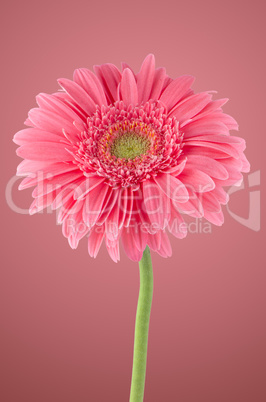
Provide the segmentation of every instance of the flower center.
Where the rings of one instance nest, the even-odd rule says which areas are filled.
[[[108,106],[97,107],[96,112],[86,120],[86,125],[80,127],[79,141],[71,141],[72,147],[71,152],[75,158],[75,162],[83,172],[85,176],[97,175],[105,177],[111,187],[121,186],[122,187],[137,186],[145,180],[155,176],[166,169],[173,168],[180,163],[180,157],[183,145],[183,135],[179,130],[179,123],[175,117],[168,117],[164,108],[161,104],[148,102],[134,107],[125,105],[122,101],[118,101]]]
[[[110,148],[110,153],[117,158],[126,159],[126,160],[130,159],[134,159],[147,153],[150,147],[150,142],[148,138],[138,134],[134,132],[127,132],[120,135],[115,139]]]

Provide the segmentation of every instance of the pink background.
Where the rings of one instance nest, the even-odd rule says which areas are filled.
[[[217,89],[219,97],[230,97],[225,110],[236,118],[240,126],[240,135],[247,140],[247,156],[251,163],[251,173],[265,168],[265,32],[265,1],[259,1],[138,1],[34,1],[6,1],[1,13],[1,112],[2,145],[1,150],[1,181],[4,189],[15,172],[19,161],[12,140],[14,133],[22,128],[28,110],[35,106],[35,96],[40,92],[52,92],[58,89],[56,79],[60,77],[72,78],[73,69],[109,62],[119,65],[124,60],[138,70],[145,55],[154,52],[158,66],[165,66],[172,77],[188,73],[196,76],[195,91]],[[59,227],[55,225],[55,214],[40,214],[33,216],[15,213],[2,197],[2,220],[1,231],[3,250],[0,287],[1,307],[1,402],[44,402],[127,401],[129,396],[135,315],[138,291],[138,266],[122,255],[121,262],[114,265],[103,248],[95,261],[88,256],[85,239],[76,251],[71,250]],[[266,400],[265,311],[265,227],[256,232],[238,223],[225,209],[225,225],[220,228],[212,227],[212,234],[189,234],[185,240],[171,239],[174,251],[171,260],[153,254],[155,289],[151,318],[145,402],[262,402]],[[230,209],[238,215],[248,217],[249,191],[246,177],[244,190],[231,196]],[[17,192],[17,181],[13,193],[14,203],[25,209],[31,202],[31,191]]]

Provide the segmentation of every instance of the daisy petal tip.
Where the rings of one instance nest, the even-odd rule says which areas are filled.
[[[18,157],[22,157],[22,158],[24,157],[20,155],[22,154],[21,147],[20,147],[16,149],[16,154]],[[16,143],[15,140],[14,142]]]
[[[152,53],[150,53],[145,57],[144,62],[146,62],[150,64],[155,65],[155,55]]]
[[[18,189],[20,191],[25,189],[25,187],[23,184],[23,181],[19,184]]]
[[[71,235],[68,238],[68,242],[70,246],[73,250],[76,249],[77,249],[78,245],[78,241],[76,237],[77,236]]]

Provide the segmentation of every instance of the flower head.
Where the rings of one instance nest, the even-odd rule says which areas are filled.
[[[147,55],[137,75],[126,64],[122,64],[122,73],[112,63],[94,67],[95,74],[87,69],[75,69],[73,80],[63,79],[58,80],[62,90],[50,95],[41,93],[37,97],[38,108],[31,109],[25,124],[30,127],[17,132],[13,141],[20,146],[16,153],[25,159],[18,167],[17,174],[27,176],[20,184],[20,189],[34,186],[33,196],[34,200],[30,208],[31,214],[39,211],[48,206],[59,210],[57,222],[62,223],[63,233],[68,239],[71,247],[76,248],[80,239],[88,234],[88,249],[91,256],[96,257],[103,240],[113,261],[119,260],[119,241],[121,240],[127,255],[133,260],[139,261],[146,245],[164,257],[172,255],[167,231],[179,238],[185,237],[187,233],[184,216],[189,215],[196,218],[204,217],[213,224],[220,225],[224,222],[221,204],[228,203],[228,196],[222,187],[239,183],[242,179],[242,172],[249,172],[249,164],[244,155],[245,141],[238,137],[230,135],[229,130],[238,130],[238,125],[233,118],[221,110],[227,99],[212,100],[212,92],[195,93],[191,88],[194,78],[188,75],[172,79],[167,76],[164,68],[155,68],[154,55]]]

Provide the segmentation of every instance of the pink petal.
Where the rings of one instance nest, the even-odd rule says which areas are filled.
[[[241,168],[242,168],[242,164],[241,160],[236,160],[233,158],[229,158],[221,161],[221,162],[226,169],[229,175],[229,179],[237,181],[242,179]]]
[[[207,110],[209,105],[216,101],[213,101],[203,109],[202,110],[199,114],[191,119],[193,122],[199,120],[204,119],[216,119],[214,120],[219,121],[224,124],[225,124],[229,131],[230,130],[238,130],[238,125],[234,118],[225,113],[223,113],[222,109],[217,110],[210,113],[210,111],[206,112],[204,111]]]
[[[91,176],[83,181],[83,183],[75,189],[74,199],[84,199],[88,193],[94,189],[106,180],[104,177],[102,177],[95,175],[96,176]]]
[[[220,179],[227,179],[229,175],[227,171],[223,165],[214,159],[211,158],[206,156],[198,155],[190,155],[188,158],[186,166],[189,168],[193,169],[197,169],[203,172],[212,177]]]
[[[130,226],[130,232],[134,241],[134,243],[139,250],[142,251],[145,249],[147,242],[147,223],[151,221],[148,219],[148,215],[143,211],[141,195],[135,195],[134,202],[133,212],[134,218],[131,219]],[[146,215],[146,219],[142,219],[144,215]],[[121,204],[120,207],[121,209]],[[135,214],[136,211],[136,216]]]
[[[99,226],[92,228],[92,229],[89,234],[88,241],[88,251],[90,256],[96,258],[98,254],[100,248],[104,237],[104,232],[103,227],[98,227]]]
[[[137,104],[138,100],[138,91],[136,82],[134,77],[130,69],[125,69],[123,72],[121,82],[121,93],[122,99],[127,106],[131,105],[135,106]]]
[[[207,193],[202,193],[201,197],[201,201],[203,206],[204,211],[206,210],[210,212],[220,212],[221,210],[221,205],[211,191]]]
[[[62,231],[64,236],[67,237],[70,245],[73,249],[77,248],[79,242],[88,232],[89,231],[82,219],[82,202],[76,209],[76,213],[72,213],[65,217],[63,221]]]
[[[63,222],[67,217],[74,218],[78,213],[79,217],[79,220],[84,224],[82,216],[82,212],[84,204],[84,201],[76,201],[72,199],[69,199],[66,203],[60,210],[58,216],[59,218],[60,213],[62,213],[60,217],[61,217],[61,222]]]
[[[174,81],[171,77],[167,76],[166,76],[164,81],[161,93],[163,93],[164,90]]]
[[[163,173],[168,173],[176,177],[182,172],[186,164],[187,160],[187,158],[184,158],[182,161],[182,155],[180,158],[180,163],[178,165],[171,167],[169,167],[163,170]]]
[[[180,100],[188,90],[190,88],[194,81],[194,77],[193,77],[189,75],[184,75],[172,81],[166,88],[162,94],[159,99],[164,103],[168,110],[171,110]]]
[[[142,64],[140,71],[137,76],[138,99],[139,103],[148,101],[150,98],[151,90],[153,85],[155,69],[155,59],[153,54],[149,54],[145,59]]]
[[[108,217],[105,222],[105,229],[106,237],[112,241],[113,241],[117,240],[119,233],[119,222],[120,204],[120,200],[121,200],[120,196],[120,192],[118,191],[117,203],[114,205],[108,216]]]
[[[90,228],[96,223],[98,218],[102,211],[102,207],[105,200],[105,198],[109,189],[109,186],[105,184],[99,184],[98,186],[89,192],[86,196],[83,209],[83,219],[87,226]]]
[[[120,259],[119,241],[118,240],[111,246],[110,246],[106,244],[107,252],[108,250],[109,255],[111,258],[115,263],[119,261]]]
[[[36,128],[28,128],[20,131],[16,133],[13,139],[14,142],[19,145],[23,145],[28,143],[37,142],[49,142],[62,143],[66,143],[65,139],[63,138],[62,137],[62,141],[57,134],[50,133]]]
[[[183,126],[184,134],[185,132],[184,139],[185,141],[190,138],[192,138],[196,136],[201,136],[213,134],[218,134],[227,135],[228,137],[229,131],[225,124],[221,122],[214,118],[212,119],[208,118],[210,119],[203,119],[195,121],[192,122]]]
[[[152,234],[148,234],[147,243],[151,250],[156,251],[161,247],[161,231],[157,231],[159,232]]]
[[[245,172],[249,172],[250,170],[250,164],[247,159],[245,155],[243,153],[240,157],[242,164],[241,171],[247,173]]]
[[[181,181],[185,184],[187,188],[189,187],[192,191],[201,193],[202,192],[210,191],[215,188],[215,184],[213,180],[212,180],[210,176],[197,169],[191,169],[186,167],[183,171],[179,176],[180,181]]]
[[[28,126],[33,127],[34,125],[30,119],[29,117],[27,118],[26,119],[24,123],[24,125]]]
[[[198,154],[205,154],[201,152],[203,148],[204,149],[208,148],[214,151],[213,155],[216,155],[216,151],[220,152],[224,154],[224,156],[231,156],[235,158],[239,158],[239,152],[236,148],[236,144],[232,145],[227,143],[218,143],[198,140],[194,140],[190,139],[192,140],[186,142],[185,144],[186,150],[193,146],[199,147],[198,150]],[[218,156],[214,156],[212,157],[216,159],[220,157]]]
[[[67,150],[65,144],[54,143],[42,142],[36,143],[30,143],[23,145],[17,149],[17,155],[25,159],[40,161],[44,161],[55,162],[62,161],[67,162],[73,160],[73,158]]]
[[[49,169],[49,166],[54,165],[50,163],[45,161],[38,161],[24,160],[18,165],[17,170],[17,175],[22,176],[30,174],[40,170],[41,171],[44,169]],[[57,165],[65,165],[64,163],[60,163]]]
[[[171,218],[167,227],[167,228],[171,234],[172,234],[177,238],[181,239],[187,236],[187,227],[182,217],[178,211],[177,212],[175,208],[172,208],[171,213]]]
[[[57,163],[44,166],[42,169],[38,169],[35,173],[34,171],[30,172],[29,176],[22,181],[19,186],[19,190],[20,190],[34,186],[38,184],[43,185],[43,187],[46,182],[50,186],[53,178],[54,179],[59,176],[59,179],[62,174],[71,172],[78,177],[83,177],[83,174],[77,166],[71,163],[70,164],[62,163]],[[37,162],[37,166],[40,167],[40,163]],[[26,161],[29,162],[34,162],[32,161]]]
[[[117,201],[117,199],[119,192],[116,190],[118,189],[109,189],[104,202],[102,206],[102,210],[97,221],[97,224],[101,225],[105,223],[105,222],[112,210]]]
[[[71,183],[71,186],[63,186],[60,192],[57,191],[57,195],[52,205],[52,209],[55,210],[62,207],[63,207],[63,209],[66,204],[70,199],[74,200],[73,197],[73,195],[75,191],[75,188],[85,179],[82,177],[78,179],[77,179]]]
[[[84,222],[80,221],[81,222],[77,222],[77,228],[76,232],[69,236],[68,240],[70,245],[73,249],[76,249],[80,240],[88,234],[89,230],[85,225]]]
[[[205,210],[204,213],[204,218],[208,220],[210,222],[218,226],[221,226],[224,222],[224,218],[223,213],[222,211],[218,212],[212,212]]]
[[[191,216],[197,218],[201,218],[203,215],[203,208],[197,194],[189,188],[188,189],[190,197],[189,199],[190,200],[185,203],[174,203],[173,201],[173,206],[171,216],[171,220],[174,215],[175,217],[174,212],[176,213],[180,212]]]
[[[223,151],[217,149],[217,147],[209,147],[209,144],[203,143],[201,144],[197,141],[197,145],[191,145],[191,142],[187,143],[185,143],[184,149],[184,153],[187,157],[188,159],[191,155],[195,155],[197,156],[199,155],[209,157],[213,159],[219,159],[219,161],[228,158],[229,154],[230,153],[224,152],[225,150],[223,147]],[[200,144],[200,148],[199,149],[199,144]]]
[[[94,70],[97,76],[102,84],[109,101],[111,103],[117,100],[117,87],[119,83],[121,80],[121,73],[115,65],[108,63],[100,66],[96,65],[95,67],[94,65]]]
[[[127,209],[124,224],[125,227],[128,227],[130,224],[131,219],[132,215],[133,207],[134,196],[133,194],[132,187],[129,187],[127,190]]]
[[[243,177],[241,173],[236,173],[237,177],[232,177],[232,179],[229,175],[229,178],[225,180],[222,180],[216,179],[216,184],[223,186],[241,186],[241,185],[243,181]]]
[[[75,114],[80,117],[80,121],[86,122],[88,117],[86,112],[83,111],[74,99],[69,96],[66,92],[56,92],[51,95],[58,99],[63,103],[69,108],[74,111]],[[75,123],[77,120],[78,119],[75,119]]]
[[[78,171],[62,173],[63,174],[58,174],[54,175],[51,179],[44,179],[43,181],[39,181],[37,186],[34,190],[33,195],[35,197],[41,196],[57,189],[57,191],[62,190],[62,188],[66,185],[70,185],[72,188],[72,183],[81,178],[81,173],[79,169]]]
[[[61,115],[43,109],[35,108],[29,111],[29,116],[33,124],[36,128],[44,130],[44,131],[53,133],[58,135],[59,138],[65,139],[63,133],[63,129],[67,131],[69,134],[73,134],[76,137],[77,134],[79,134],[76,128],[73,123],[68,120],[64,119]]]
[[[117,87],[117,93],[116,98],[119,102],[122,101],[121,88],[121,82],[120,82]]]
[[[134,200],[130,225],[130,227],[134,226],[134,224],[137,228],[139,224],[141,227],[145,232],[152,233],[156,232],[159,229],[157,224],[153,225],[147,212],[144,201],[143,196],[141,189],[139,189],[139,192],[135,191],[134,194]]]
[[[67,104],[65,99],[61,99],[54,95],[44,94],[46,93],[40,93],[36,98],[38,105],[42,108],[53,113],[55,113],[71,123],[72,125],[73,121],[76,121],[82,123],[83,119],[81,119],[78,113],[71,106]],[[69,95],[65,94],[64,93],[65,97]]]
[[[157,250],[158,254],[165,258],[173,256],[172,255],[172,249],[171,244],[169,240],[168,235],[163,231],[161,231],[161,247]]]
[[[235,119],[231,116],[222,112],[223,111],[217,111],[211,114],[211,116],[219,121],[220,121],[226,125],[229,130],[234,130],[238,131],[239,127],[238,128],[238,124]]]
[[[140,225],[136,227],[136,231],[133,227],[131,231],[134,237],[134,242],[139,251],[143,253],[144,249],[145,249],[147,244],[148,232],[144,230],[144,228]]]
[[[233,146],[241,151],[245,150],[245,143],[244,139],[235,136],[221,135],[211,134],[213,135],[205,135],[195,136],[192,138],[188,138],[185,140],[187,144],[191,141],[202,141],[218,143],[233,144]]]
[[[154,180],[165,194],[171,199],[177,202],[184,202],[188,201],[189,197],[188,191],[187,190],[184,184],[179,180],[171,175],[167,174],[158,174],[154,179]]]
[[[229,99],[227,98],[222,98],[224,99],[213,100],[201,110],[201,111],[197,116],[193,117],[193,121],[195,121],[213,113],[215,111],[219,111],[223,110],[220,108],[227,103]]]
[[[171,117],[175,116],[174,117],[181,123],[191,118],[200,112],[211,100],[211,95],[206,92],[202,92],[204,93],[200,93],[192,95],[176,105],[169,115]]]
[[[152,223],[158,226],[158,228],[163,229],[167,226],[168,221],[170,217],[170,205],[169,201],[164,193],[160,189],[158,185],[154,182],[150,180],[147,180],[142,183],[143,187],[143,192],[144,204],[150,220]]]
[[[122,188],[120,191],[120,206],[118,224],[118,228],[120,229],[123,227],[127,213],[128,199],[128,189],[126,188]]]
[[[220,203],[224,205],[226,205],[229,200],[229,196],[226,192],[222,187],[220,184],[219,186],[216,182],[216,188],[211,191],[211,195],[212,193],[218,201]]]
[[[122,70],[123,72],[126,68],[130,69],[134,76],[135,78],[135,74],[133,70],[127,63],[123,62],[121,64]]]
[[[150,98],[150,99],[154,100],[158,100],[159,96],[160,97],[163,87],[164,82],[166,77],[166,73],[165,68],[159,68],[155,70],[153,84],[151,89]]]
[[[41,197],[36,198],[32,203],[29,209],[29,214],[32,215],[38,212],[51,205],[53,202],[57,194],[57,191],[54,191]]]
[[[70,80],[66,79],[59,79],[58,82],[59,84],[69,95],[88,115],[90,115],[94,113],[96,109],[96,107],[95,103],[85,90],[76,83]]]
[[[82,68],[74,71],[74,80],[79,86],[83,88],[93,101],[100,106],[103,105],[107,106],[107,102],[105,94],[102,86],[100,81],[96,75],[88,69]]]
[[[125,252],[130,259],[137,262],[141,260],[143,252],[142,252],[137,248],[135,243],[134,241],[134,237],[132,236],[132,232],[130,228],[124,228],[122,232],[121,238],[122,242]]]
[[[72,197],[67,200],[66,201],[59,211],[58,215],[57,216],[57,220],[58,224],[61,224],[68,215],[72,213],[69,212],[72,211],[76,208],[76,213],[77,211],[77,206],[78,204],[78,209],[82,207],[82,202],[78,203],[77,201],[74,201]]]

